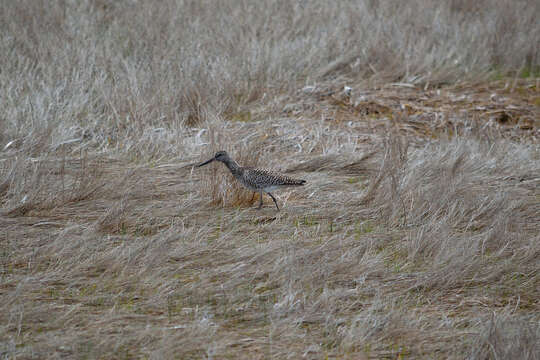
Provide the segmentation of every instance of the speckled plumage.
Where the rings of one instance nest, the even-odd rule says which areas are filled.
[[[235,162],[225,151],[218,151],[214,157],[205,162],[197,166],[201,167],[215,160],[223,162],[231,172],[233,176],[243,184],[247,188],[255,192],[260,192],[260,203],[258,209],[262,208],[262,193],[265,192],[271,197],[275,204],[278,211],[279,209],[277,201],[270,191],[284,187],[293,186],[300,186],[305,184],[306,180],[295,179],[267,169],[254,168],[248,167],[242,167]]]

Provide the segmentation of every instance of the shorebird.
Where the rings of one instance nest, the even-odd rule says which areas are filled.
[[[263,191],[271,197],[275,204],[278,211],[280,210],[276,200],[271,191],[281,188],[291,186],[300,186],[305,184],[306,180],[295,179],[270,170],[257,168],[246,167],[242,167],[232,159],[231,159],[226,151],[218,151],[214,157],[198,165],[199,168],[216,160],[225,164],[235,178],[243,184],[247,188],[254,192],[252,199],[257,191],[260,195],[260,200],[258,209],[261,209],[263,204]]]

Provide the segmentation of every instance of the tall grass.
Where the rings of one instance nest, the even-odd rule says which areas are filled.
[[[267,2],[233,1],[227,2],[166,0],[157,4],[151,1],[35,1],[3,2],[0,6],[0,61],[3,65],[0,81],[2,91],[0,147],[17,138],[27,143],[47,132],[46,144],[48,149],[66,141],[79,139],[72,146],[89,146],[103,150],[126,153],[141,150],[140,157],[161,156],[176,149],[170,142],[185,131],[182,126],[198,124],[210,114],[232,113],[246,103],[267,102],[277,94],[292,91],[303,85],[328,80],[362,84],[393,81],[419,84],[453,82],[464,77],[478,78],[491,71],[501,73],[527,69],[537,72],[540,65],[540,28],[537,21],[540,7],[536,1],[487,0],[478,2],[416,0],[407,2],[343,1],[332,3],[321,1],[273,1]],[[175,136],[153,132],[163,128]]]
[[[538,127],[535,121],[540,61],[540,2],[520,0],[444,1],[186,1],[25,0],[0,2],[0,351],[1,358],[405,358],[538,359],[539,330],[540,218]],[[193,167],[219,150],[227,150],[242,165],[276,168],[307,180],[306,186],[276,194],[283,209],[279,214],[268,200],[261,212],[251,208],[251,193],[239,186],[220,163],[197,169]],[[468,93],[458,99],[461,82],[503,79],[493,99],[486,84],[486,107]],[[490,111],[515,111],[517,97],[530,125],[499,124]],[[408,104],[411,98],[431,98],[426,106],[444,108],[421,119]],[[372,100],[392,85],[393,106]],[[465,114],[452,106],[464,102],[469,105]],[[475,111],[486,111],[489,122],[473,115]],[[353,97],[341,91],[345,84],[354,88]],[[512,136],[504,136],[505,126],[515,126]],[[529,75],[523,87],[517,78]],[[426,124],[427,132],[413,131]]]

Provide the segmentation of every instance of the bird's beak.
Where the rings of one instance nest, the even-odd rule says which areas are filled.
[[[201,167],[210,163],[216,159],[214,158],[212,158],[198,165],[197,167]]]

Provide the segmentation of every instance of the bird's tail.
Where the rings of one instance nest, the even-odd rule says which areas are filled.
[[[306,180],[298,179],[292,179],[292,180],[289,185],[296,186],[303,186],[306,182]]]

